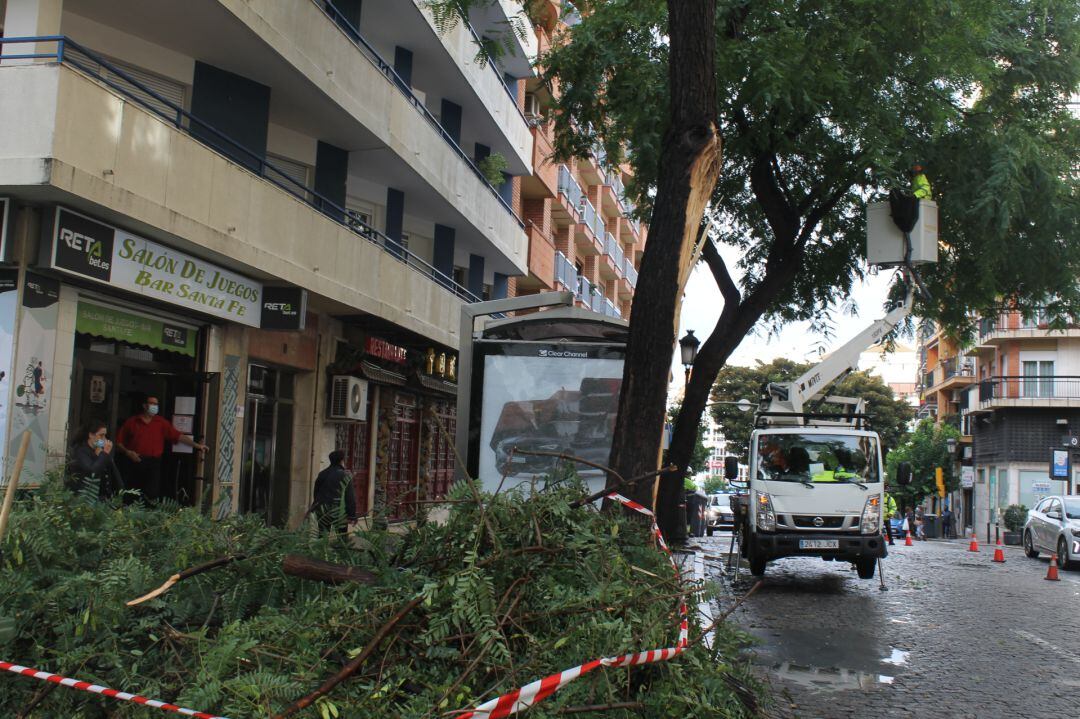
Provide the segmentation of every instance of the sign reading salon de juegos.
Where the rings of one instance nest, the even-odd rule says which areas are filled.
[[[55,217],[51,266],[55,269],[206,314],[254,327],[260,327],[263,288],[262,284],[209,262],[138,236],[59,206]]]

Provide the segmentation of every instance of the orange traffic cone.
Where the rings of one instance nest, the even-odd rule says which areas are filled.
[[[973,532],[972,537],[968,551],[971,552],[977,552],[979,551],[977,539]]]
[[[1005,561],[1002,544],[1000,538],[999,538],[994,554],[992,561],[999,563],[1004,563]]]
[[[913,544],[910,530],[909,529],[906,533],[905,544],[904,546],[909,546],[907,547],[913,546]]]
[[[1055,552],[1051,557],[1047,574],[1045,580],[1060,581],[1058,574],[1057,557]]]

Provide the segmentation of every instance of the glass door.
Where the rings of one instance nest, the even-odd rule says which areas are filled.
[[[269,524],[282,527],[288,521],[293,421],[293,376],[258,364],[249,367],[245,422],[244,457],[241,474],[240,511],[260,515]]]

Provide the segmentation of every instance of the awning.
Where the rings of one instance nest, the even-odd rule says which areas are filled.
[[[404,375],[388,370],[382,368],[368,361],[362,361],[360,367],[362,374],[369,380],[374,382],[388,385],[405,386],[407,383],[407,379]]]
[[[104,306],[80,300],[77,307],[76,332],[172,352],[195,357],[195,330],[185,326],[179,325],[112,307]]]
[[[441,379],[418,373],[417,376],[421,385],[425,388],[452,396],[456,396],[457,392],[457,384],[446,381]]]

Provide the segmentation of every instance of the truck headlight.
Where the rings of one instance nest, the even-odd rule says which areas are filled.
[[[776,527],[776,518],[770,496],[766,493],[760,492],[756,492],[756,525],[759,530],[764,531],[775,531]]]
[[[881,525],[881,499],[878,495],[867,499],[862,512],[860,523],[861,534],[875,534],[879,532]]]

